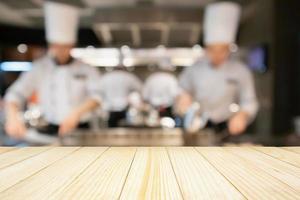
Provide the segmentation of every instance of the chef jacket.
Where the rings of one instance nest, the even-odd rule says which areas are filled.
[[[159,72],[152,74],[146,81],[143,90],[143,98],[147,101],[152,105],[156,107],[164,106],[165,107],[169,107],[173,105],[176,97],[177,96],[179,91],[179,87],[178,82],[175,76],[169,73],[165,72]]]
[[[126,109],[126,108],[129,104],[128,97],[131,93],[136,91],[140,91],[142,87],[142,84],[140,80],[134,75],[128,72],[121,70],[114,70],[116,71],[109,72],[103,75],[101,79],[100,86],[101,97],[103,100],[103,106],[105,110],[110,111],[122,111]]]
[[[54,59],[48,55],[32,63],[33,67],[31,71],[23,73],[20,77],[8,90],[5,96],[5,100],[9,102],[15,102],[20,105],[23,103],[36,91],[39,98],[39,105],[45,120],[51,123],[59,125],[67,116],[75,108],[88,99],[94,99],[100,103],[101,98],[98,86],[100,75],[96,69],[86,65],[77,60],[73,60],[69,63],[65,65],[57,65]],[[86,122],[90,117],[90,113],[82,117],[81,122]]]
[[[180,77],[180,85],[182,89],[192,95],[194,99],[199,102],[202,110],[212,122],[217,123],[227,121],[232,115],[232,105],[239,105],[240,110],[247,112],[250,116],[250,120],[254,118],[258,109],[258,104],[255,92],[255,88],[253,78],[251,73],[245,65],[237,61],[230,59],[225,63],[217,68],[213,67],[207,59],[203,59],[195,64],[195,65],[184,70]]]

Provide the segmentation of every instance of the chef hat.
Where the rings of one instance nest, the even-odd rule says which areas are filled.
[[[226,43],[230,44],[235,42],[237,30],[238,28],[241,9],[239,5],[235,3],[231,2],[221,2],[217,3],[209,4],[205,10],[204,19],[204,42],[207,46],[209,44],[222,43]]]
[[[75,7],[73,6],[60,3],[46,1],[44,5],[45,19],[46,34],[46,38],[49,43],[68,44],[75,44],[77,41],[77,32],[79,17],[79,10]]]

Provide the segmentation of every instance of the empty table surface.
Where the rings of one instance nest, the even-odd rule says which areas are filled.
[[[275,147],[42,147],[12,148],[0,147],[0,199],[106,199],[189,199],[300,199],[300,148],[296,147],[279,148]]]

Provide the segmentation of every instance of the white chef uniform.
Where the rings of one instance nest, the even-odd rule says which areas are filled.
[[[128,103],[128,98],[129,94],[135,91],[140,91],[142,87],[142,84],[140,80],[134,75],[128,72],[121,70],[114,70],[116,71],[109,72],[105,74],[101,77],[100,85],[100,89],[101,95],[103,102],[103,106],[105,110],[115,112],[121,111],[125,110],[128,106],[129,102]]]
[[[181,75],[179,80],[181,88],[191,94],[192,94],[194,99],[199,102],[202,110],[207,113],[209,119],[215,123],[220,123],[229,119],[232,115],[232,105],[237,104],[240,106],[240,110],[247,112],[250,116],[250,118],[254,118],[258,109],[258,103],[256,97],[253,78],[251,73],[245,65],[237,61],[229,60],[221,66],[217,68],[212,67],[208,61],[204,59],[198,62],[193,66],[186,69]]]
[[[153,106],[158,107],[171,107],[174,103],[175,99],[179,92],[179,87],[178,82],[175,76],[169,73],[165,72],[157,72],[149,76],[145,82],[143,89],[143,98]]]
[[[229,59],[221,66],[213,67],[207,59],[203,59],[195,64],[195,65],[186,69],[180,76],[180,84],[181,88],[191,94],[195,100],[199,102],[201,109],[213,123],[219,123],[227,121],[233,114],[236,108],[233,109],[233,105],[239,105],[239,109],[248,113],[251,119],[255,117],[258,109],[258,103],[256,97],[253,78],[251,73],[245,65],[233,59]],[[230,2],[218,2],[210,5],[206,8],[204,18],[204,42],[206,45],[215,44],[230,44],[235,42],[236,34],[238,27],[240,12],[240,8],[237,4]]]
[[[20,104],[24,103],[33,92],[36,91],[39,98],[39,105],[46,121],[50,123],[59,125],[62,121],[73,109],[89,99],[94,99],[100,103],[101,99],[98,85],[100,77],[98,72],[96,69],[86,65],[77,60],[75,60],[65,66],[61,65],[56,65],[53,59],[49,56],[46,56],[34,62],[32,70],[21,75],[21,77],[9,88],[5,98],[6,101],[13,102]],[[81,122],[85,122],[89,119],[90,115],[82,117]]]
[[[97,82],[99,82],[99,74],[97,70],[84,64],[77,60],[74,60],[70,63],[64,66],[56,64],[53,58],[49,54],[44,57],[34,62],[32,70],[22,74],[20,78],[9,88],[5,98],[6,101],[11,102],[15,102],[19,104],[25,103],[29,96],[33,94],[33,92],[37,92],[39,99],[40,107],[45,118],[49,123],[59,125],[75,107],[81,104],[86,100],[90,98],[100,101],[100,94],[97,88]],[[72,45],[76,43],[79,13],[78,8],[60,3],[47,1],[44,5],[45,16],[46,36],[48,42],[51,43]],[[81,122],[86,122],[89,117],[87,114],[86,116],[82,117]]]

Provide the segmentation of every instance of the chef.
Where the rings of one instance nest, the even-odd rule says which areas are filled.
[[[160,70],[150,75],[146,80],[143,89],[143,98],[145,102],[150,104],[151,106],[159,111],[160,117],[173,117],[173,112],[172,108],[176,98],[179,92],[179,87],[177,79],[171,72],[175,68],[171,64],[169,58],[159,65]]]
[[[193,101],[197,101],[208,119],[207,126],[220,129],[227,128],[231,135],[238,135],[242,133],[246,130],[247,126],[254,118],[258,109],[258,103],[256,97],[254,83],[252,75],[246,66],[240,62],[230,57],[230,47],[235,41],[237,31],[239,22],[240,12],[240,6],[235,3],[229,2],[220,2],[208,5],[205,11],[204,22],[204,42],[206,46],[206,55],[204,59],[199,61],[193,66],[186,69],[182,74],[180,78],[180,85],[183,90],[179,98],[178,105],[178,112],[185,113]]]
[[[5,128],[7,133],[11,136],[17,138],[21,138],[25,137],[27,130],[20,113],[28,98],[36,91],[39,97],[39,104],[44,118],[49,123],[47,131],[55,131],[64,136],[79,127],[88,127],[87,123],[90,117],[90,112],[99,106],[100,100],[100,96],[96,86],[99,78],[98,72],[93,68],[84,64],[70,56],[70,52],[76,43],[79,14],[79,10],[75,7],[59,3],[51,2],[45,2],[44,8],[45,14],[46,38],[49,46],[49,50],[46,56],[34,62],[32,70],[22,75],[8,90],[5,96],[6,105],[5,106],[7,118]]]
[[[129,72],[123,67],[119,66],[114,70],[105,74],[101,77],[100,87],[101,97],[103,101],[103,108],[109,112],[108,127],[116,127],[120,126],[120,121],[125,120],[127,111],[130,104],[130,95],[135,92],[140,93],[142,88],[142,84],[140,80],[133,74]]]

